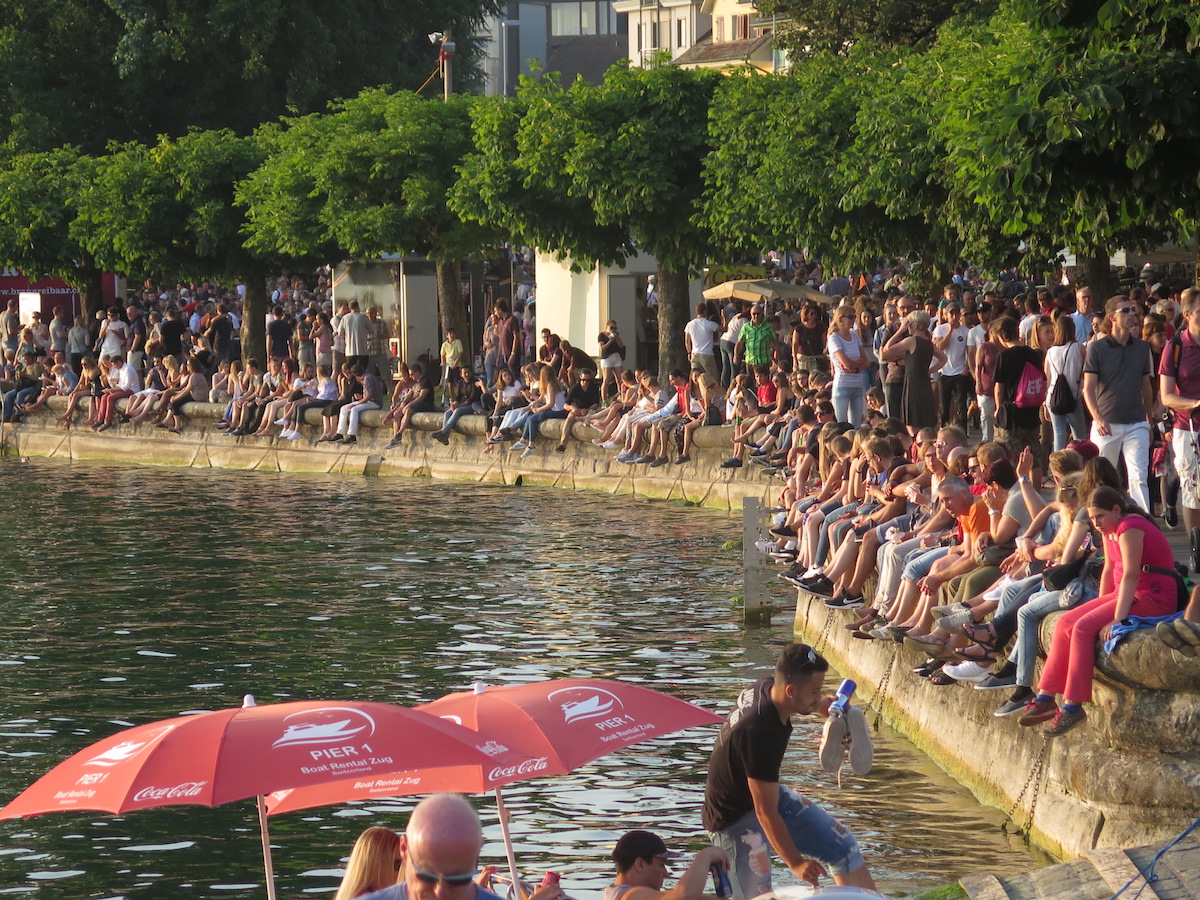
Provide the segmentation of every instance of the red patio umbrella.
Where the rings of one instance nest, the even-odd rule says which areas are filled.
[[[243,706],[163,720],[126,729],[93,744],[53,768],[0,811],[0,820],[68,810],[96,810],[119,813],[165,805],[215,806],[285,788],[313,785],[339,777],[369,777],[388,772],[437,765],[517,766],[527,758],[458,724],[415,709],[383,703],[336,701],[302,701],[257,706],[248,694]],[[265,812],[260,799],[260,813],[269,897],[275,896]]]
[[[693,726],[722,723],[720,716],[676,697],[633,684],[596,679],[559,679],[520,685],[493,687],[478,683],[472,691],[451,694],[416,708],[475,730],[524,755],[521,760],[491,760],[482,765],[442,766],[365,778],[342,779],[273,793],[265,801],[271,815],[358,799],[423,794],[444,791],[480,793],[495,789],[510,873],[517,883],[515,860],[500,791],[502,785],[543,775],[566,774],[585,764],[624,747]]]

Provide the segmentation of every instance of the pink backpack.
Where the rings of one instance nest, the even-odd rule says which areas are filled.
[[[1014,399],[1015,405],[1019,408],[1034,408],[1042,406],[1047,397],[1047,380],[1045,375],[1033,362],[1027,361],[1018,382]]]

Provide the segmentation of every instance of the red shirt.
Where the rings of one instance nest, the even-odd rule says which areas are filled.
[[[1173,376],[1176,382],[1176,393],[1185,398],[1200,398],[1200,345],[1196,344],[1188,330],[1183,329],[1177,340],[1168,341],[1162,352],[1157,372],[1161,376]],[[1196,411],[1188,412],[1173,409],[1173,428],[1189,429],[1189,416],[1196,430],[1200,430],[1200,416],[1196,416]]]

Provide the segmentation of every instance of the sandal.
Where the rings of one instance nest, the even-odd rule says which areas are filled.
[[[918,677],[927,678],[939,670],[946,664],[944,660],[930,658],[920,665],[916,666],[912,670]]]
[[[956,680],[943,671],[939,670],[929,676],[928,681],[932,684],[940,686],[944,686],[958,683]]]
[[[995,643],[997,636],[995,629],[991,622],[964,624],[961,628],[962,633],[972,642],[995,649]]]
[[[997,653],[994,649],[982,644],[974,644],[955,651],[956,655],[963,659],[982,664],[991,664],[996,662],[998,657]]]

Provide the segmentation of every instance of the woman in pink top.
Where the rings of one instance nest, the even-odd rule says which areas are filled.
[[[1107,641],[1112,627],[1132,614],[1144,617],[1164,616],[1177,610],[1177,590],[1173,556],[1165,536],[1120,490],[1101,485],[1087,499],[1087,510],[1094,527],[1103,536],[1105,560],[1098,597],[1069,611],[1057,620],[1036,698],[1031,700],[1019,722],[1023,726],[1054,719],[1044,732],[1050,737],[1062,735],[1086,719],[1081,703],[1091,701],[1097,640]],[[1055,694],[1062,694],[1062,707],[1055,706]]]

